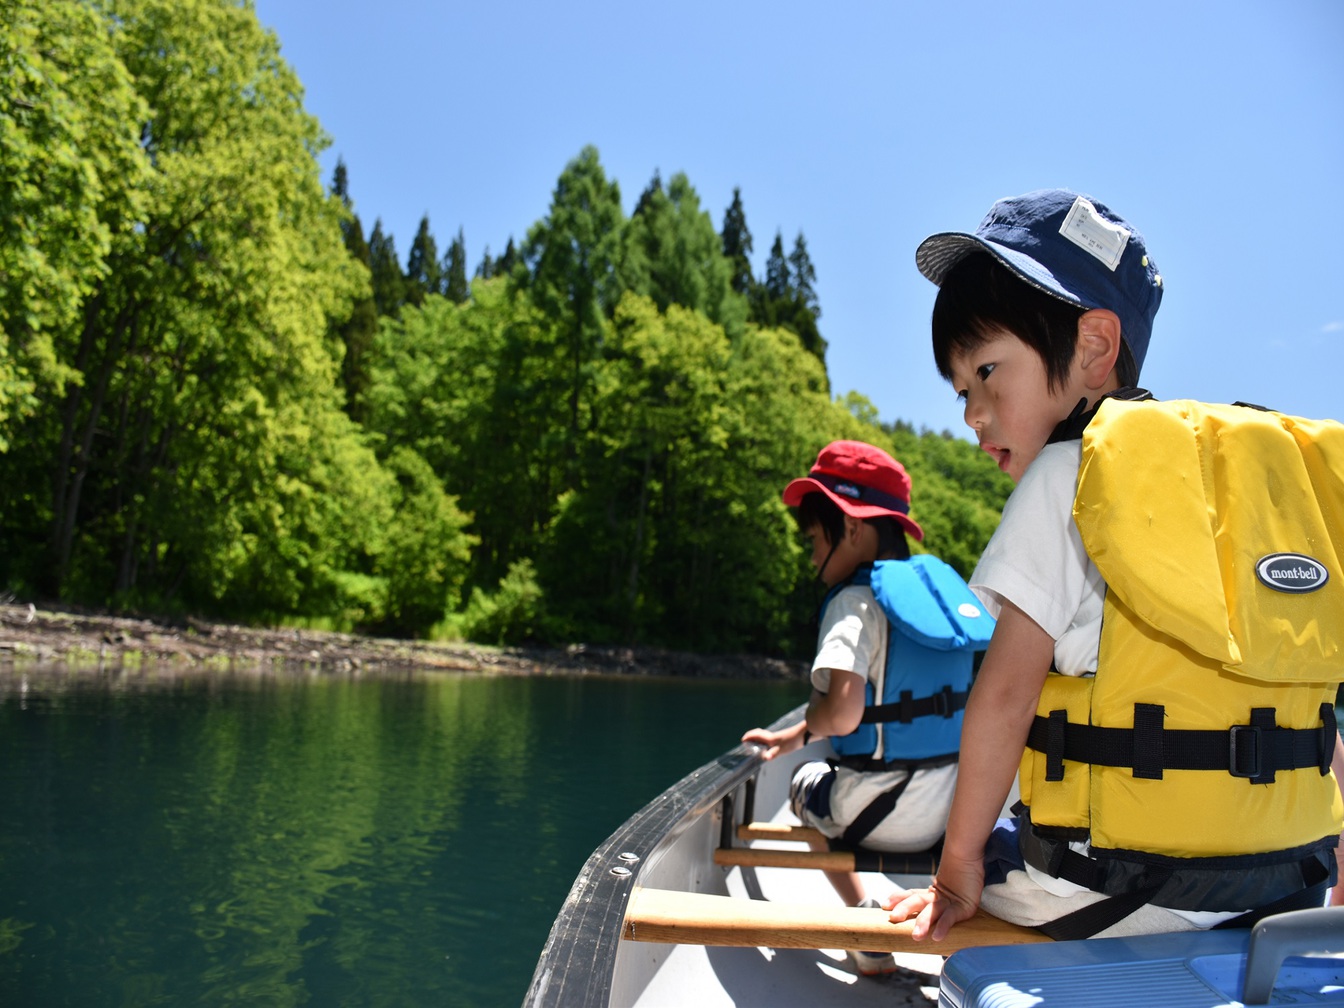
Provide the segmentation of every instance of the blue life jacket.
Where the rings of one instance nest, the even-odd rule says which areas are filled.
[[[866,685],[865,711],[860,726],[848,735],[831,737],[832,747],[845,765],[868,769],[953,758],[959,749],[963,712],[972,682],[974,655],[986,648],[996,624],[954,568],[932,555],[916,555],[907,560],[884,560],[858,568],[852,577],[831,590],[823,603],[822,614],[837,592],[850,585],[869,585],[888,622],[888,647],[879,693],[870,679]]]

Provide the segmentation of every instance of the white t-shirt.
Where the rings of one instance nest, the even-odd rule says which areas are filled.
[[[1061,673],[1073,676],[1096,672],[1105,587],[1103,578],[1088,556],[1071,514],[1082,451],[1080,440],[1047,445],[1032,463],[1006,503],[1001,520],[968,583],[997,619],[1005,599],[1017,606],[1053,639],[1055,667]]]
[[[888,622],[867,585],[850,585],[841,589],[829,602],[822,617],[811,675],[813,685],[819,692],[829,692],[831,669],[854,672],[871,682],[880,694],[881,678],[885,668]]]

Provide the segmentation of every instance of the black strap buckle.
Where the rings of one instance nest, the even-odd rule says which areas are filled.
[[[1261,756],[1262,752],[1260,727],[1256,725],[1232,725],[1228,731],[1229,745],[1229,764],[1228,771],[1233,777],[1254,778],[1261,776]]]
[[[953,692],[950,685],[945,685],[940,692],[932,695],[934,703],[934,714],[945,718],[950,718],[954,715]]]

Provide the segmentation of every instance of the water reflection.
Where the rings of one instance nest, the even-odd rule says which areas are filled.
[[[798,684],[575,678],[519,678],[404,672],[375,678],[323,674],[169,674],[151,671],[110,675],[0,674],[0,778],[6,809],[0,821],[0,1004],[269,1005],[518,1004],[556,910],[585,856],[626,816],[678,777],[730,746],[744,727],[778,716],[801,698]]]

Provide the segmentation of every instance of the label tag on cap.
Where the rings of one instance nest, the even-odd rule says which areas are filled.
[[[1079,195],[1066,216],[1059,233],[1095,257],[1113,271],[1117,268],[1131,234],[1129,230],[1102,217],[1088,200]]]

